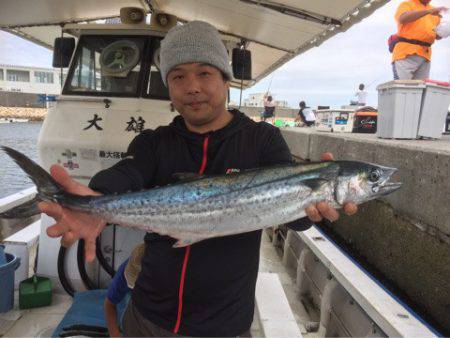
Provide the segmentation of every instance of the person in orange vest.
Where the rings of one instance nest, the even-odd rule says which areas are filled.
[[[428,78],[430,73],[431,57],[432,52],[431,45],[440,38],[435,31],[440,22],[441,13],[448,9],[445,7],[434,7],[430,5],[431,0],[409,0],[401,3],[398,8],[395,17],[398,24],[397,42],[394,47],[392,60],[394,79],[418,79],[422,80]]]

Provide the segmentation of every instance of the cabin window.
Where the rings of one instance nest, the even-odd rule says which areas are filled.
[[[53,84],[54,82],[54,74],[50,72],[34,71],[35,82],[40,83],[44,83]]]
[[[67,94],[100,95],[127,96],[138,96],[140,83],[142,76],[142,59],[146,42],[146,37],[108,36],[83,36],[79,43],[73,64],[69,72],[64,91]]]
[[[30,82],[30,73],[29,71],[11,70],[8,69],[7,72],[7,79],[8,81],[21,82]]]
[[[148,72],[148,79],[143,96],[149,98],[164,100],[170,100],[169,93],[167,87],[164,85],[159,68],[160,70],[160,41],[158,38],[154,38],[151,40],[150,49],[152,50],[152,54]]]

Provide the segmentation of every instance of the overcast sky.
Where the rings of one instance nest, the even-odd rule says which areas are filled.
[[[396,25],[393,18],[396,8],[403,0],[391,0],[389,3],[364,20],[347,31],[333,37],[318,48],[313,49],[295,58],[248,90],[244,91],[243,98],[247,97],[249,93],[266,92],[272,79],[270,90],[277,100],[287,100],[290,106],[297,107],[299,100],[305,100],[309,106],[314,107],[318,105],[330,105],[336,107],[348,103],[356,91],[359,83],[365,83],[368,87],[368,104],[376,106],[377,100],[376,85],[392,79],[392,74],[390,60],[390,54],[387,49],[387,38],[396,31]],[[52,53],[48,50],[32,43],[4,32],[0,31],[0,64],[9,64],[51,67]],[[431,78],[450,81],[450,38],[436,42],[433,48],[433,55],[431,71]],[[433,0],[432,4],[436,6],[440,5],[450,7],[450,0]],[[232,90],[231,100],[239,102],[239,90]]]
[[[274,93],[277,100],[287,100],[290,106],[297,107],[300,100],[305,100],[309,106],[314,107],[318,105],[330,105],[336,107],[349,103],[356,91],[359,83],[365,83],[368,87],[368,104],[376,106],[377,100],[376,85],[393,79],[390,61],[391,56],[387,47],[387,40],[390,35],[396,32],[397,28],[393,17],[398,6],[403,0],[391,0],[390,2],[362,21],[344,33],[338,34],[318,47],[298,56],[248,90],[244,91],[243,98],[247,97],[249,93],[266,92],[272,79],[270,91]],[[436,42],[434,46],[431,71],[431,78],[450,81],[450,38]],[[450,7],[450,0],[433,0],[432,5]],[[233,101],[239,102],[239,90],[234,90],[231,96]]]

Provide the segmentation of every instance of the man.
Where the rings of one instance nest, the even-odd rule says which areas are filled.
[[[129,151],[132,158],[126,159],[94,176],[89,186],[102,193],[121,192],[164,185],[175,182],[173,173],[196,172],[203,174],[222,174],[238,169],[242,170],[292,162],[290,152],[278,129],[266,123],[256,123],[238,111],[228,111],[225,107],[232,72],[226,50],[216,29],[207,23],[197,21],[172,28],[161,44],[161,76],[169,90],[171,101],[179,114],[169,126],[159,127],[150,134],[144,131],[130,144]],[[149,232],[145,238],[146,248],[142,261],[142,269],[132,293],[132,297],[124,317],[124,330],[126,336],[248,336],[253,316],[256,278],[258,271],[261,230],[248,233],[205,240],[184,248],[173,248],[174,239]],[[70,245],[81,236],[86,240],[86,257],[89,262],[94,257],[95,239],[105,225],[102,220],[71,211],[51,203],[41,203],[41,210],[58,220],[56,225],[48,228],[47,233],[52,237],[62,236],[62,245]],[[51,175],[69,192],[82,195],[90,195],[99,193],[72,180],[60,166],[52,166]],[[324,217],[332,221],[339,217],[338,212],[322,201],[307,208],[306,213],[312,221],[319,221]],[[352,204],[343,207],[347,214],[356,213],[356,206]],[[305,220],[296,229],[304,229],[309,226]],[[328,153],[323,159],[332,159]]]
[[[358,90],[355,95],[358,99],[356,103],[356,105],[361,106],[365,106],[367,101],[367,93],[365,90],[365,86],[364,84],[360,84]]]
[[[263,100],[264,98],[264,103],[263,101],[264,106],[264,110],[262,116],[262,121],[266,121],[269,118],[272,124],[274,123],[275,109],[275,104],[273,101],[273,100],[272,96],[265,94]]]
[[[305,101],[300,101],[299,106],[299,110],[297,118],[294,120],[298,121],[302,121],[305,126],[310,127],[314,125],[316,120],[314,112],[312,111],[310,107],[307,107]]]
[[[431,0],[410,0],[401,3],[397,10],[395,17],[398,24],[398,41],[395,46],[393,52],[392,60],[394,79],[418,79],[423,80],[429,77],[430,71],[431,53],[432,55],[431,45],[440,37],[436,34],[435,29],[440,22],[440,13],[447,10],[444,6],[435,8],[429,4]]]

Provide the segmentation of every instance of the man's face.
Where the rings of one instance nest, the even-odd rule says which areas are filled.
[[[213,121],[218,117],[225,112],[225,104],[229,87],[229,83],[223,79],[221,72],[216,68],[207,64],[199,63],[186,63],[174,67],[169,73],[167,77],[167,82],[171,100],[175,108],[189,124],[196,126],[203,126]]]

